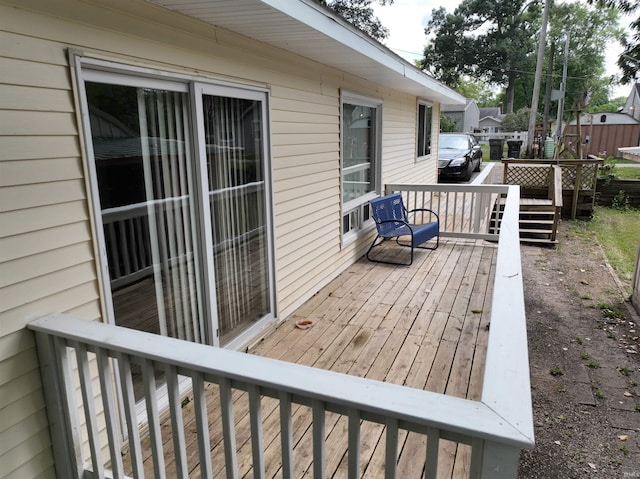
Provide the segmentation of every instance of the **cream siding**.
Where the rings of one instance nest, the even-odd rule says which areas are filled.
[[[23,327],[29,319],[54,311],[72,309],[97,299],[90,237],[87,232],[86,194],[80,159],[69,75],[64,49],[58,45],[4,32],[0,36],[0,77],[2,92],[0,96],[0,238],[0,352],[0,409],[2,413],[0,458],[4,477],[51,477],[53,472],[47,423],[33,338]],[[3,30],[11,14],[2,6]]]
[[[67,158],[42,159],[15,161],[7,161],[0,164],[0,187],[15,185],[20,179],[28,177],[31,184],[54,182],[74,179],[83,180],[83,172],[77,159]]]
[[[15,401],[5,408],[0,411],[1,424],[3,425],[2,434],[11,429],[16,429],[16,426],[24,423],[30,421],[30,417],[34,415],[41,417],[45,410],[42,404],[43,400],[41,390],[37,389],[24,395],[19,402]],[[3,443],[2,450],[2,455],[7,451],[8,441]],[[41,428],[46,428],[46,420]]]
[[[100,295],[92,236],[90,194],[84,167],[67,51],[68,47],[93,57],[180,74],[269,89],[277,293],[279,318],[286,319],[293,310],[364,253],[371,238],[368,234],[343,247],[341,242],[340,175],[340,90],[383,99],[383,184],[391,181],[422,182],[435,181],[435,161],[415,162],[415,139],[416,97],[396,92],[222,30],[171,13],[145,1],[110,0],[106,8],[98,2],[66,0],[55,2],[24,0],[16,7],[0,3],[0,257],[0,410],[2,441],[0,459],[5,477],[52,477],[53,472],[33,337],[24,328],[30,319],[54,312],[67,312],[89,320],[101,319]]]

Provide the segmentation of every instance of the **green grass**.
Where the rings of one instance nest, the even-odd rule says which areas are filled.
[[[608,160],[606,162],[611,161],[616,164],[637,164],[638,162],[631,160],[620,158],[614,158],[616,159]]]
[[[609,263],[623,281],[630,282],[633,275],[640,236],[640,210],[635,209],[623,210],[611,208],[595,207],[593,220],[583,223],[586,232],[596,236],[598,243],[603,247]]]
[[[605,160],[603,167],[601,167],[600,174],[604,176],[612,175],[614,177],[618,179],[640,179],[640,168],[636,167],[628,167],[624,165],[634,164],[639,165],[635,161],[618,158],[610,158]]]
[[[619,179],[626,180],[624,179],[640,180],[640,168],[628,167],[621,167],[617,166],[612,170],[612,174],[614,174],[618,180]]]
[[[563,375],[563,373],[562,369],[557,366],[554,366],[550,368],[549,373],[553,376],[559,376]]]

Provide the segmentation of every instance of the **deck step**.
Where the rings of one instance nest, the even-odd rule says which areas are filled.
[[[558,240],[554,240],[538,238],[522,238],[521,236],[520,241],[523,243],[531,243],[548,244],[552,244],[554,245],[559,243],[559,241]]]
[[[555,208],[535,209],[521,208],[520,210],[520,214],[526,213],[527,214],[554,214],[555,212]]]
[[[523,224],[528,225],[553,225],[555,220],[551,219],[526,219],[520,218],[519,222],[522,226]]]
[[[554,238],[555,234],[554,227],[557,221],[556,216],[559,213],[556,208],[552,205],[550,200],[544,199],[521,198],[520,204],[519,221],[520,242],[527,243],[549,244],[553,245],[559,243]],[[490,231],[499,233],[499,222],[502,218],[504,210],[504,204],[503,200],[499,200],[494,209],[490,222]]]
[[[520,234],[531,234],[550,235],[553,233],[553,229],[526,229],[520,228]]]

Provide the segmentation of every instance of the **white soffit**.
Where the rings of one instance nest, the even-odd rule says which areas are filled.
[[[190,17],[296,54],[365,79],[412,94],[425,99],[448,104],[466,103],[464,97],[422,72],[387,48],[352,26],[334,13],[311,0],[148,0],[155,4]]]

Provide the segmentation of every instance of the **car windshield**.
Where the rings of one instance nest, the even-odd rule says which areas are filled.
[[[466,149],[469,147],[467,137],[465,136],[460,136],[450,135],[452,136],[441,135],[439,142],[439,147],[442,149]]]

